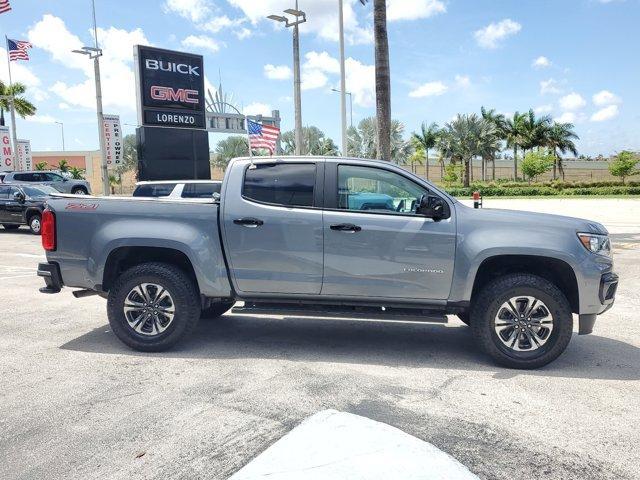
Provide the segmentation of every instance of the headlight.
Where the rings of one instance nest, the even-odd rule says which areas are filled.
[[[593,253],[609,256],[611,256],[611,246],[609,238],[607,235],[587,233],[577,233],[578,237],[583,246],[588,250]]]

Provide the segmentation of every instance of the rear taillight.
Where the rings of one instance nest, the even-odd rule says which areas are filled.
[[[47,251],[56,251],[56,237],[55,214],[50,210],[45,210],[42,215],[41,235],[42,243],[43,248]]]

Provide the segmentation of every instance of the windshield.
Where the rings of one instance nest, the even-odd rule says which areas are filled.
[[[51,187],[42,185],[44,186],[32,187],[34,186],[23,187],[25,194],[30,197],[37,197],[48,196],[53,193],[57,193],[57,190]]]

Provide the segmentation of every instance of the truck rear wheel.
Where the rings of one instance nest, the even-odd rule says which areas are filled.
[[[186,273],[173,265],[153,262],[137,265],[122,273],[116,280],[109,292],[107,307],[109,322],[114,333],[124,343],[137,351],[163,351],[172,347],[193,330],[200,316],[200,300],[194,284]]]
[[[566,348],[571,338],[573,327],[573,320],[570,306],[564,294],[552,283],[538,276],[527,274],[511,274],[497,279],[487,285],[474,300],[471,312],[471,328],[483,351],[492,357],[497,363],[511,368],[530,369],[541,367],[555,360]]]
[[[207,308],[202,310],[201,319],[213,319],[218,318],[231,309],[235,303],[233,300],[229,302],[221,302],[213,304]]]

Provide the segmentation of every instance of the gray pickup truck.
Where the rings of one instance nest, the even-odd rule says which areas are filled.
[[[612,307],[618,281],[613,265],[607,229],[595,222],[568,217],[503,210],[472,210],[426,181],[390,163],[346,158],[289,157],[262,159],[237,158],[228,167],[220,194],[209,200],[166,200],[59,196],[50,200],[43,216],[42,239],[48,261],[39,265],[38,273],[46,282],[43,293],[58,293],[63,286],[81,288],[73,293],[78,297],[96,294],[106,297],[110,327],[123,343],[140,351],[161,351],[173,346],[190,333],[200,318],[218,317],[241,301],[232,311],[244,313],[446,322],[446,314],[456,314],[470,329],[481,349],[502,365],[515,368],[536,368],[551,362],[565,350],[573,333],[573,312],[579,316],[579,334],[590,334],[597,315]]]

